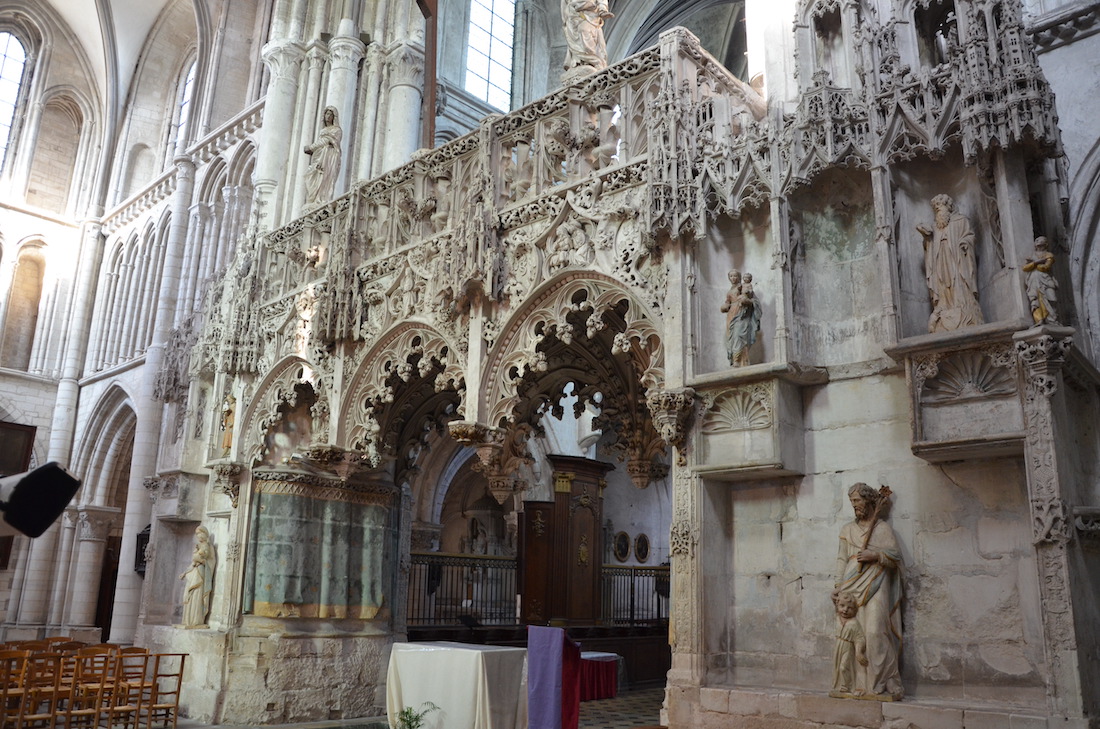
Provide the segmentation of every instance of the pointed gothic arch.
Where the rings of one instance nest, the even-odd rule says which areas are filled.
[[[125,506],[134,434],[137,426],[137,418],[132,396],[119,384],[113,384],[100,397],[84,430],[84,436],[78,443],[73,462],[73,472],[84,481],[76,500],[82,505],[105,506]]]
[[[339,430],[335,440],[351,450],[367,452],[375,466],[385,456],[396,456],[395,477],[397,483],[402,483],[413,468],[432,433],[439,432],[445,422],[459,417],[465,408],[465,371],[457,348],[447,337],[428,325],[417,322],[405,322],[391,329],[368,353],[350,381],[349,394],[337,421]]]

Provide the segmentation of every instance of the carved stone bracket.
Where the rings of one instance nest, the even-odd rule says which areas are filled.
[[[910,394],[913,453],[931,462],[975,458],[988,458],[1020,454],[1024,444],[1024,419],[1016,346],[1012,338],[1024,322],[1014,320],[907,338],[886,352],[905,366]]]
[[[148,477],[143,480],[143,484],[149,494],[150,499],[155,503],[161,498],[176,498],[179,494],[179,483],[177,475],[171,475],[160,477]]]
[[[213,465],[212,469],[215,475],[214,485],[215,489],[230,497],[232,505],[236,509],[239,501],[240,475],[246,469],[242,464],[230,462],[221,462]]]
[[[1035,338],[1019,339],[1016,343],[1016,351],[1024,370],[1029,393],[1050,398],[1057,390],[1058,374],[1072,345],[1072,341],[1068,335],[1072,330],[1064,328],[1057,328],[1062,336],[1054,336],[1045,333]]]
[[[650,390],[647,394],[646,402],[658,434],[667,444],[677,449],[677,465],[686,465],[685,445],[688,432],[688,425],[694,408],[696,397],[695,390],[690,387],[674,390]]]

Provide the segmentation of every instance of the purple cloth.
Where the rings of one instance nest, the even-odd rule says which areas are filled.
[[[560,628],[552,628],[530,625],[528,629],[528,711],[529,729],[562,729],[562,706],[563,650],[565,639],[565,631]]]

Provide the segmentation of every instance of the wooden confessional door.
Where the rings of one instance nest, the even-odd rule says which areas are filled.
[[[606,484],[604,477],[613,465],[580,457],[551,455],[547,457],[553,467],[554,502],[526,502],[525,507],[519,557],[522,571],[521,614],[524,622],[557,625],[590,625],[598,623],[601,617],[600,583],[603,549],[602,536],[602,491]]]

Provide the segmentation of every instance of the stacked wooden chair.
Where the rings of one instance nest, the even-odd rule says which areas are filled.
[[[40,641],[17,641],[0,645],[0,726],[4,729],[150,729],[154,726],[176,728],[186,654],[150,654],[145,648],[102,644],[90,646],[63,637]]]

